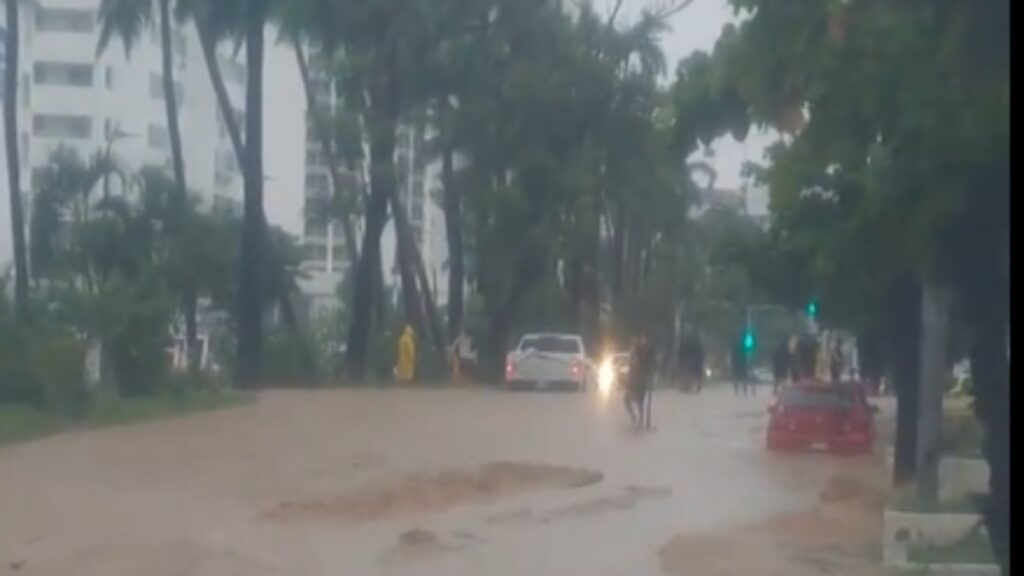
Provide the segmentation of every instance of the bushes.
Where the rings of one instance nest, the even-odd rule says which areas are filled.
[[[88,397],[85,385],[84,369],[87,345],[78,338],[66,332],[60,332],[35,341],[27,360],[35,377],[35,383],[43,393],[44,407],[59,414],[75,416],[79,415],[86,405]]]
[[[264,349],[264,375],[267,380],[276,384],[298,384],[313,385],[322,382],[325,377],[326,358],[322,358],[314,341],[310,338],[295,338],[280,331],[270,333]]]
[[[127,397],[136,397],[154,393],[166,382],[169,368],[168,346],[170,341],[168,331],[174,307],[168,294],[151,283],[131,283],[118,279],[108,283],[104,291],[94,297],[96,318],[95,331],[103,343],[105,372],[111,375],[119,393]]]
[[[22,328],[0,321],[0,404],[13,404],[26,405],[67,415],[76,415],[84,406],[87,398],[84,383],[85,343],[73,333],[67,329]]]

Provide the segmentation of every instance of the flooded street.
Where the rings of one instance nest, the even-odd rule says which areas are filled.
[[[513,394],[489,391],[343,390],[263,393],[254,405],[137,426],[73,433],[0,449],[0,574],[63,576],[150,576],[501,575],[758,574],[836,574],[854,576],[878,574],[879,485],[885,470],[880,458],[837,459],[822,455],[771,456],[762,449],[768,394],[738,399],[722,387],[694,396],[661,390],[654,398],[654,432],[630,432],[620,399],[578,394]]]

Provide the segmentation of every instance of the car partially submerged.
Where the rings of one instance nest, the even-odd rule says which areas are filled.
[[[532,388],[537,389],[554,389],[586,391],[595,377],[595,370],[586,355],[583,339],[580,335],[556,333],[537,333],[524,335],[515,349],[508,353],[506,358],[505,379],[507,386],[512,389]]]
[[[815,381],[806,381],[785,387],[769,410],[770,414],[766,435],[766,447],[772,451],[789,451],[813,449],[821,449],[840,454],[859,454],[868,453],[873,449],[876,433],[874,419],[876,408],[868,403],[863,388],[858,385]]]

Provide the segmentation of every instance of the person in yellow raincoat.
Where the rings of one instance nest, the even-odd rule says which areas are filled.
[[[415,369],[415,357],[416,353],[413,328],[407,325],[404,329],[398,343],[398,356],[396,370],[396,375],[400,383],[406,383],[410,382],[414,379]]]

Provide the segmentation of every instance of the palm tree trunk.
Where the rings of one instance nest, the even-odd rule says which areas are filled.
[[[185,323],[185,329],[186,351],[187,364],[189,371],[194,372],[198,371],[201,358],[197,343],[198,343],[197,330],[197,294],[195,289],[191,287],[184,291],[183,298],[182,307]]]
[[[965,222],[964,230],[971,230],[971,242],[959,256],[958,275],[972,334],[969,350],[970,368],[974,391],[974,411],[985,430],[982,452],[990,468],[988,491],[981,508],[995,557],[1004,576],[1010,574],[1010,470],[1011,466],[1010,443],[1010,330],[1009,326],[1011,299],[1009,221],[1005,219],[1009,206],[1009,166],[1005,166],[1005,174],[994,182],[982,180],[982,185],[992,188],[988,195],[978,195],[978,202],[960,216]]]
[[[415,246],[402,206],[393,191],[390,201],[394,218],[398,248],[397,252],[406,322],[412,326],[418,334],[426,334],[426,324],[422,302],[417,285],[413,261]]]
[[[446,348],[440,321],[439,321],[422,257],[413,237],[411,228],[404,208],[396,193],[391,196],[392,211],[395,216],[396,235],[399,245],[400,267],[407,318],[420,333],[428,333],[442,362]]]
[[[28,312],[28,269],[24,217],[20,187],[20,166],[19,139],[17,123],[17,106],[19,67],[19,0],[7,0],[6,5],[7,33],[5,45],[6,53],[4,104],[5,135],[11,218],[15,267],[15,313],[19,322],[27,322]]]
[[[1009,359],[1006,353],[1009,345],[1009,331],[1007,325],[1009,310],[1006,299],[989,297],[986,301],[975,301],[974,325],[975,333],[970,352],[971,371],[975,389],[975,412],[985,429],[982,453],[990,466],[989,490],[982,509],[994,553],[1004,575],[1009,575],[1010,542],[1010,408]],[[1009,289],[1009,282],[1003,278],[1004,290]],[[980,295],[972,294],[971,299]]]
[[[174,54],[171,30],[170,0],[159,0],[162,67],[164,99],[171,150],[173,170],[179,201],[183,200],[187,192],[186,180],[175,82],[173,58]]]
[[[375,300],[379,295],[377,273],[381,265],[381,237],[386,220],[386,213],[389,200],[395,192],[396,182],[394,157],[398,109],[397,95],[388,73],[378,71],[370,81],[370,162],[371,166],[370,195],[366,211],[364,232],[353,291],[352,304],[353,313],[347,340],[346,363],[350,378],[360,380],[365,377],[368,350]]]
[[[298,39],[293,43],[307,104],[308,114],[313,123],[315,131],[326,158],[336,202],[340,202],[341,210],[338,218],[341,224],[351,269],[359,259],[355,228],[353,224],[351,214],[354,201],[349,192],[343,188],[340,178],[340,164],[333,140],[328,129],[317,123],[325,118],[321,114],[311,84],[307,59]]]
[[[626,259],[625,246],[625,228],[626,224],[624,207],[618,205],[614,210],[614,219],[612,241],[612,262],[611,299],[613,310],[613,314],[617,317],[621,315],[624,302]]]
[[[161,49],[164,101],[171,149],[172,163],[177,195],[176,203],[182,207],[186,201],[187,187],[178,110],[177,93],[175,88],[173,59],[174,53],[171,28],[170,0],[159,0]],[[196,318],[195,294],[183,296],[191,304],[184,308],[186,327],[191,326],[192,330],[186,330],[186,352],[190,368],[195,368],[193,361],[198,359],[198,340],[195,332]]]
[[[451,109],[445,98],[441,104],[442,116],[440,120],[442,144],[442,184],[444,192],[443,201],[447,241],[449,253],[448,262],[448,338],[454,338],[462,332],[464,317],[464,292],[465,278],[462,211],[462,195],[455,182],[454,165],[454,149],[449,134],[445,133],[449,128]]]
[[[247,163],[246,149],[222,75],[216,53],[216,43],[204,24],[197,18],[195,23],[206,66],[214,91],[218,106],[239,167],[245,167]],[[273,246],[268,243],[267,251],[268,264],[275,273],[275,277],[279,279],[273,284],[284,321],[291,337],[299,338],[301,333],[287,283],[284,282],[283,266]],[[269,226],[264,215],[264,237],[269,239]]]
[[[202,21],[197,18],[194,22],[200,42],[208,74],[210,78],[221,114],[239,166],[242,167],[246,166],[246,157],[244,143],[224,81],[217,58],[216,49],[216,42]]]
[[[262,138],[264,34],[268,0],[250,0],[246,17],[246,56],[248,72],[246,95],[246,162],[244,166],[244,208],[239,268],[238,301],[237,365],[235,376],[239,384],[245,387],[254,386],[260,378],[263,338],[261,253],[266,244],[265,216],[263,210],[263,187]]]

